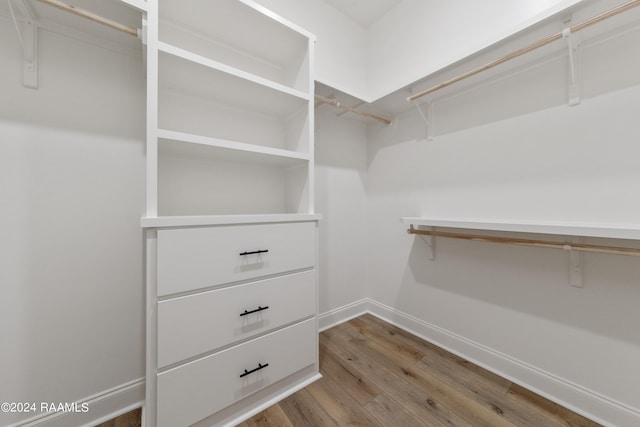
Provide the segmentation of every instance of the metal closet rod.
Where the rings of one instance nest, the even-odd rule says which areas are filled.
[[[536,240],[511,238],[454,233],[415,229],[412,224],[407,231],[411,234],[458,239],[518,245],[550,248],[574,251],[611,254],[633,256],[640,256],[640,249],[595,245],[576,243],[560,243]]]
[[[334,99],[324,97],[316,94],[315,99],[320,102],[325,103],[344,110],[378,121],[387,125],[391,124],[390,120],[383,118],[367,112],[350,107],[341,103]]]
[[[37,0],[43,3],[55,7],[62,10],[88,19],[110,27],[120,31],[124,32],[133,36],[138,37],[138,29],[124,25],[112,20],[82,9],[81,9],[58,0]]]
[[[407,101],[414,101],[424,96],[459,82],[496,66],[558,40],[563,38],[563,32],[561,31],[522,48],[512,52],[500,58],[453,78],[422,91],[407,98]],[[585,21],[569,27],[570,33],[575,33],[597,23],[602,21],[640,5],[640,0],[632,0],[593,17]]]

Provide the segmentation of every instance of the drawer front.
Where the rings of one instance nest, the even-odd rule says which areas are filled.
[[[283,272],[311,267],[315,266],[315,222],[288,223],[226,226],[183,229],[159,230],[157,243],[158,253],[158,295],[162,296],[236,281],[240,281]],[[268,251],[259,253],[249,254],[258,251]]]
[[[158,303],[158,364],[160,368],[232,343],[304,318],[316,314],[315,270],[311,270],[259,281],[164,301]]]
[[[157,386],[157,411],[159,427],[173,427],[190,425],[314,363],[316,358],[317,346],[316,319],[311,319],[184,365],[158,375]],[[268,366],[240,377],[240,375],[258,368],[259,364]]]

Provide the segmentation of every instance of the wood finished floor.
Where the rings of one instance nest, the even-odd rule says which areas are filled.
[[[141,409],[136,409],[114,419],[100,424],[95,427],[141,427]]]
[[[599,425],[504,379],[416,337],[371,315],[367,314],[320,333],[320,366],[323,378],[253,417],[239,426],[243,427],[364,426],[370,427],[411,426],[472,426],[591,427]]]

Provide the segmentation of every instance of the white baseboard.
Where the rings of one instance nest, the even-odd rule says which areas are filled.
[[[11,425],[8,427],[63,427],[76,426],[91,427],[143,406],[145,390],[145,379],[138,379],[85,398],[76,402],[78,408],[82,408],[84,403],[89,409],[85,412],[62,412],[41,414],[23,421]]]
[[[569,409],[605,426],[618,427],[640,427],[640,410],[626,405],[549,373],[509,356],[450,332],[412,316],[370,299],[358,301],[358,307],[366,307],[368,312],[417,336],[488,370]],[[337,320],[340,310],[332,318]]]
[[[369,299],[362,299],[330,311],[319,315],[318,318],[319,330],[323,331],[344,322],[368,312],[369,312]]]

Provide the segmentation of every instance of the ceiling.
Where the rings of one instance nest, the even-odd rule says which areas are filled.
[[[375,21],[385,14],[391,9],[403,0],[323,0],[361,25],[363,28],[367,28],[372,25]]]

